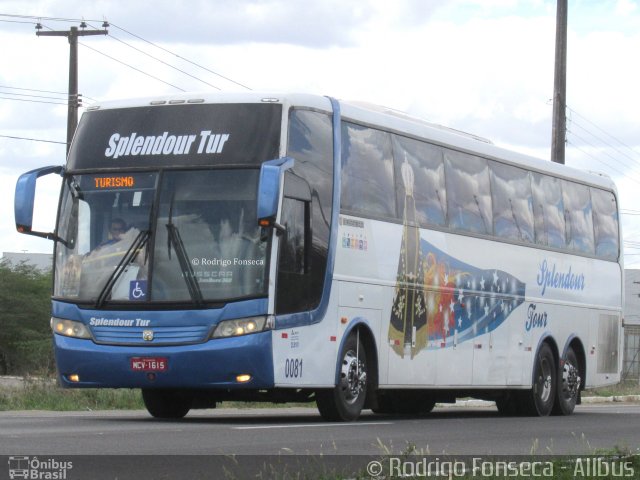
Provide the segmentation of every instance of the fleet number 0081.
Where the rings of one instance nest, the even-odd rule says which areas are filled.
[[[303,373],[303,360],[298,358],[293,359],[286,359],[285,364],[285,378],[301,378]]]

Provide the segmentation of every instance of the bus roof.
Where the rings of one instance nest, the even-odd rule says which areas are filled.
[[[339,100],[341,115],[345,119],[431,142],[442,146],[538,171],[551,174],[558,177],[570,178],[585,183],[615,191],[615,185],[608,175],[594,172],[588,172],[498,147],[489,140],[472,134],[426,121],[394,109],[364,102]],[[331,112],[331,104],[329,97],[311,94],[268,92],[252,92],[187,92],[161,96],[101,102],[88,106],[86,111],[120,108],[131,108],[147,106],[165,106],[185,104],[228,103],[281,103],[286,108],[294,106],[312,108]]]

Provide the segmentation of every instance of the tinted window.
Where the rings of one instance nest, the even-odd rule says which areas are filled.
[[[445,150],[445,167],[449,224],[450,228],[476,233],[488,234],[492,233],[491,199],[490,192],[488,164],[486,159],[448,150]]]
[[[390,136],[385,132],[349,123],[342,123],[342,163],[341,206],[345,211],[378,217],[396,217],[394,184],[393,175],[393,165]]]
[[[561,181],[554,177],[536,173],[532,173],[533,209],[535,220],[535,240],[537,244],[557,248],[565,248],[566,244],[565,237],[565,227],[564,206]]]
[[[260,240],[260,233],[256,220],[256,194],[258,182],[258,169],[240,170],[180,171],[165,172],[162,179],[154,255],[154,268],[151,289],[152,300],[167,301],[194,301],[192,287],[200,290],[204,301],[222,301],[241,297],[266,295],[266,267],[267,243]],[[190,275],[195,279],[195,285],[189,284]]]
[[[491,162],[491,183],[494,231],[496,236],[507,239],[528,242],[534,242],[533,211],[532,207],[533,203],[529,173],[519,168],[494,162]]]
[[[281,221],[285,229],[281,241],[280,264],[279,268],[284,272],[288,273],[301,275],[305,273],[305,240],[306,230],[305,226],[306,220],[305,209],[307,208],[304,201],[284,197],[283,201]]]
[[[415,204],[416,222],[426,226],[431,225],[446,226],[446,193],[443,154],[442,148],[422,142],[394,135],[393,140],[394,157],[396,162],[395,171],[397,198],[399,213],[404,216],[406,197],[412,197]],[[409,183],[409,191],[406,190]]]
[[[332,212],[333,178],[333,149],[331,117],[327,114],[305,110],[291,110],[287,154],[295,160],[294,168],[285,175],[285,198],[283,202],[282,220],[288,230],[281,240],[281,250],[278,271],[276,307],[276,313],[290,313],[311,310],[317,307],[321,299],[326,269]]]
[[[596,255],[611,260],[617,260],[619,253],[619,231],[616,200],[613,193],[597,189],[591,188],[591,194],[593,209],[593,213],[595,240],[595,247]]]
[[[567,246],[572,250],[583,253],[594,254],[594,235],[591,202],[589,187],[582,185],[563,181],[563,196],[565,211],[567,238]]]

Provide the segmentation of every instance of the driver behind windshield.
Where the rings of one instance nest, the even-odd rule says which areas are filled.
[[[109,230],[109,235],[107,239],[101,243],[98,247],[99,248],[103,246],[113,244],[121,240],[122,240],[124,234],[129,230],[126,225],[126,222],[120,218],[116,218],[111,221],[111,224]]]
[[[115,270],[127,251],[129,250],[140,234],[140,229],[128,225],[122,218],[113,218],[110,223],[107,238],[99,244],[82,258],[82,276],[80,284],[80,292],[82,296],[91,298],[99,293]],[[146,279],[145,257],[146,247],[142,247],[131,257],[131,262],[119,276],[114,286],[111,297],[113,299],[127,299],[129,284],[132,280]]]

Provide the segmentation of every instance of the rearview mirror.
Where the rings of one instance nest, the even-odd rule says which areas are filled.
[[[289,157],[284,157],[278,159],[264,162],[261,166],[258,188],[257,203],[257,217],[259,225],[263,227],[267,227],[274,226],[278,208],[284,173],[287,170],[293,167],[294,163],[294,159]]]
[[[64,166],[49,166],[33,170],[23,174],[19,178],[16,184],[14,203],[14,209],[16,228],[18,232],[25,234],[56,240],[57,236],[53,233],[49,233],[32,231],[36,188],[36,182],[39,177],[45,176],[51,174],[57,174],[62,175],[64,171]]]

